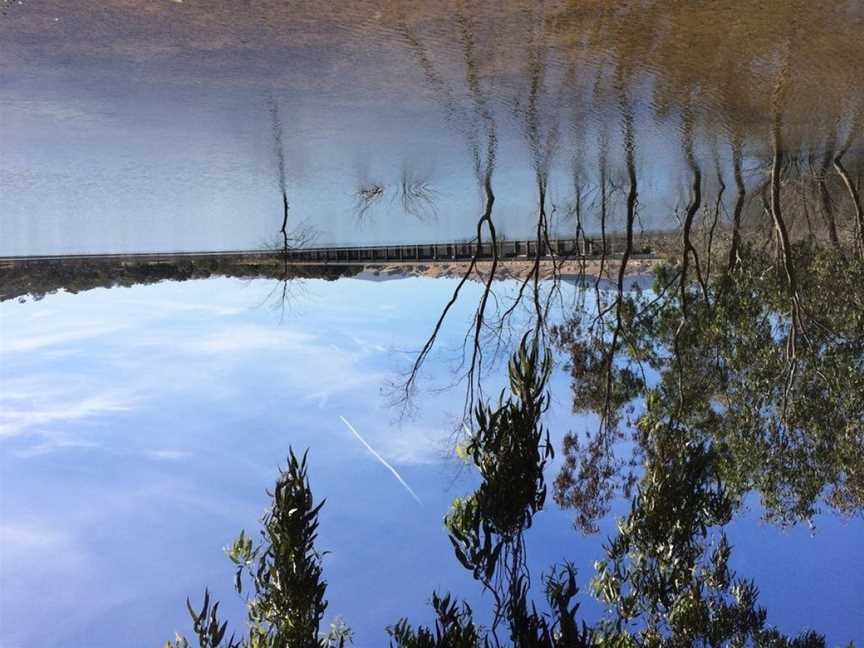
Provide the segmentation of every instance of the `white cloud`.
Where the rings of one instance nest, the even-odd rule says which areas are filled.
[[[185,451],[165,449],[158,450],[146,451],[145,456],[154,460],[165,461],[176,461],[189,457],[190,453]]]
[[[23,458],[28,458],[48,454],[62,449],[79,448],[97,448],[101,445],[92,441],[71,439],[48,436],[43,442],[20,449],[12,451],[12,455]]]
[[[403,465],[411,465],[439,463],[447,447],[448,434],[444,430],[436,431],[416,426],[403,426],[397,434],[388,433],[377,441],[382,452],[395,463]]]
[[[25,400],[19,392],[12,395],[12,398],[0,397],[0,402],[12,402],[17,404],[12,408],[4,404],[0,414],[0,437],[20,436],[34,428],[60,423],[66,423],[113,413],[130,411],[136,403],[131,399],[123,395],[110,393],[85,397],[78,400],[59,401],[52,399],[50,394]],[[30,400],[30,406],[23,406],[20,403]]]
[[[10,560],[31,555],[36,551],[53,550],[68,546],[69,538],[55,530],[37,526],[18,524],[2,524],[0,528],[0,544],[3,548],[4,558]]]
[[[73,326],[65,326],[62,330],[50,331],[32,335],[11,335],[4,333],[0,346],[0,354],[36,351],[47,347],[99,337],[118,331],[123,327],[114,325],[110,326],[90,323],[79,323]]]
[[[264,350],[270,349],[283,351],[293,349],[304,348],[316,340],[315,336],[286,329],[270,329],[258,326],[247,325],[239,327],[226,329],[206,336],[200,339],[191,341],[187,347],[187,351],[205,353],[236,353],[241,351]]]
[[[167,315],[175,313],[194,314],[207,314],[219,317],[229,317],[243,314],[247,311],[248,307],[213,305],[205,303],[194,303],[171,300],[156,300],[134,299],[122,299],[122,304],[131,307],[140,308],[148,313],[157,313],[163,318]]]

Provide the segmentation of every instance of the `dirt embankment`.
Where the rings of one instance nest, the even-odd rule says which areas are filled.
[[[366,277],[379,279],[408,277],[451,278],[461,278],[468,270],[470,263],[465,261],[410,264],[401,263],[366,265],[363,273]],[[566,261],[558,265],[557,272],[561,277],[574,277],[582,275],[594,277],[599,276],[611,280],[616,278],[620,268],[620,259],[605,260],[601,267],[600,260],[575,261]],[[534,265],[532,261],[525,260],[499,262],[495,272],[496,280],[523,279],[530,275]],[[629,261],[627,267],[627,275],[651,274],[662,260],[655,258],[636,258]],[[472,280],[486,280],[493,266],[490,261],[477,262]],[[550,279],[553,274],[553,264],[549,261],[540,261],[540,279]]]

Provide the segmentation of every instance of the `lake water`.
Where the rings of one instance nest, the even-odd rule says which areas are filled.
[[[322,632],[338,615],[352,628],[354,646],[388,645],[387,629],[405,616],[413,626],[433,624],[432,592],[448,592],[472,605],[475,622],[499,645],[583,646],[561,636],[562,619],[544,600],[542,574],[569,560],[577,570],[576,618],[600,636],[628,632],[645,646],[651,626],[674,645],[695,645],[710,632],[725,646],[734,636],[716,610],[739,614],[740,636],[757,645],[771,627],[791,637],[813,629],[831,646],[864,642],[864,239],[864,87],[864,4],[856,1],[669,3],[654,2],[304,3],[175,0],[66,3],[0,2],[0,646],[160,646],[179,632],[198,645],[185,601],[199,609],[206,585],[238,638],[246,635],[247,607],[233,589],[234,567],[224,554],[242,528],[255,538],[290,449],[307,455],[314,501],[324,500],[317,541],[327,587]],[[303,247],[406,245],[464,242],[477,256],[297,265],[290,256]],[[453,499],[478,505],[477,523],[505,546],[486,585],[453,554],[474,545],[459,534]],[[529,595],[553,631],[535,643],[515,639],[513,584],[530,573]],[[724,535],[732,546],[726,579],[707,577]],[[511,257],[477,242],[534,242]],[[602,579],[600,560],[617,567],[618,585],[603,592]],[[548,377],[525,354],[533,344],[550,358]],[[576,241],[590,255],[564,257],[554,241]],[[502,532],[502,514],[525,512],[517,531]],[[735,579],[753,580],[760,595],[752,606]],[[266,250],[265,256],[174,255]],[[759,606],[767,611],[762,624],[741,619]],[[616,536],[628,540],[620,555],[608,548]],[[538,488],[542,507],[520,499]],[[267,621],[277,637],[281,610]]]

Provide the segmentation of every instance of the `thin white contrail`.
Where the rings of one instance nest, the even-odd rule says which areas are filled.
[[[340,415],[340,419],[357,438],[378,461],[384,465],[396,478],[400,483],[418,503],[422,506],[422,501],[395,469],[368,444],[345,417]]]

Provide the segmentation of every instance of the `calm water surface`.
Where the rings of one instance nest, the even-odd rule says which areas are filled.
[[[770,627],[791,637],[813,629],[831,646],[864,643],[864,523],[864,217],[862,211],[864,4],[856,1],[743,2],[351,3],[185,1],[0,2],[0,646],[159,646],[179,632],[197,643],[184,600],[199,606],[206,585],[237,636],[245,635],[246,606],[232,588],[233,567],[224,554],[242,528],[255,537],[289,450],[308,450],[309,479],[316,502],[326,498],[317,539],[327,586],[322,632],[338,615],[351,627],[355,646],[388,645],[387,628],[405,616],[413,626],[433,623],[433,590],[471,603],[476,623],[508,646],[515,604],[507,584],[531,575],[528,593],[558,633],[563,619],[544,600],[541,574],[569,560],[576,570],[575,618],[600,636],[627,631],[643,645],[653,622],[672,645],[697,645],[698,632],[723,632],[715,610],[766,609],[766,620],[740,634],[756,646]],[[294,266],[288,256],[297,247],[531,240],[539,247],[561,237],[592,245],[589,259],[548,255],[395,263]],[[453,553],[471,546],[450,507],[456,498],[479,505],[477,523],[505,547],[486,586]],[[262,258],[105,258],[110,254],[265,250]],[[724,535],[731,545],[728,579],[706,577]],[[509,397],[512,356],[536,371]],[[618,588],[603,589],[601,560],[618,569]],[[739,594],[742,581],[758,586],[758,604]],[[510,604],[495,629],[496,594]],[[475,412],[483,404],[502,418],[493,424]],[[501,515],[527,515],[505,533]],[[675,622],[685,603],[704,613]],[[540,359],[518,359],[521,339]],[[609,548],[615,537],[629,541],[618,555]],[[583,645],[550,638],[532,645]],[[535,412],[527,393],[547,399]]]
[[[842,147],[861,122],[862,5],[856,1],[767,2],[757,11],[733,0],[707,6],[650,2],[643,7],[615,3],[483,4],[470,8],[458,4],[355,3],[339,8],[310,3],[158,2],[143,6],[117,1],[71,7],[42,0],[8,4],[3,15],[0,104],[4,153],[0,159],[0,254],[12,255],[255,248],[270,241],[281,220],[280,185],[287,189],[293,223],[311,221],[323,243],[447,241],[469,237],[478,203],[473,155],[485,156],[493,137],[498,227],[513,239],[530,235],[538,171],[548,178],[547,196],[556,230],[574,231],[567,212],[577,186],[587,193],[605,166],[612,177],[623,169],[622,119],[632,119],[642,191],[640,219],[645,227],[662,225],[688,181],[682,149],[691,143],[709,182],[719,164],[731,188],[731,158],[738,149],[749,172],[771,148],[771,125],[776,114],[782,115],[786,145],[807,156]],[[406,212],[399,197],[403,178],[426,189],[430,198]],[[359,219],[358,193],[375,185],[385,191]]]

